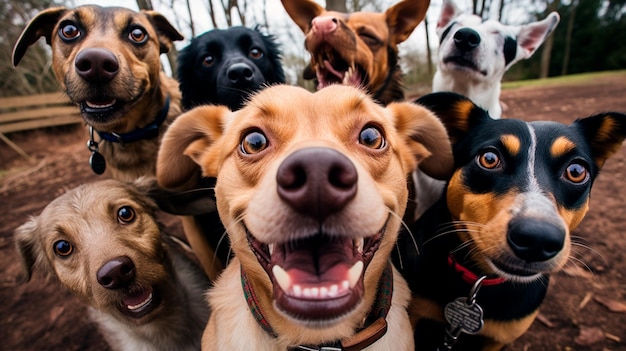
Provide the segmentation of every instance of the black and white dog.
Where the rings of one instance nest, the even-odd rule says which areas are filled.
[[[433,92],[450,91],[466,96],[479,106],[487,110],[492,118],[501,118],[502,110],[499,100],[502,76],[511,66],[520,60],[530,58],[557,26],[560,19],[558,13],[552,12],[543,20],[519,26],[506,25],[494,20],[483,21],[479,16],[465,13],[448,0],[444,0],[440,16],[437,23],[437,31],[440,41],[438,56],[438,68],[433,80]]]

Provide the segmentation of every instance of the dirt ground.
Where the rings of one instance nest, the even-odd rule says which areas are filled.
[[[87,132],[80,127],[64,128],[10,135],[11,139],[37,160],[33,163],[28,163],[4,143],[0,142],[0,259],[0,349],[7,350],[109,350],[95,327],[87,318],[84,304],[73,297],[55,281],[45,281],[41,275],[36,273],[28,284],[15,283],[21,269],[12,238],[13,230],[27,220],[28,216],[38,214],[47,203],[67,190],[85,182],[94,181],[103,178],[92,173],[88,165],[89,153],[86,148]],[[516,351],[541,350],[626,350],[626,236],[622,231],[626,222],[626,188],[624,184],[626,169],[626,145],[607,162],[593,188],[590,210],[582,224],[573,234],[576,242],[572,259],[564,271],[552,278],[547,298],[529,332],[507,349]],[[566,86],[547,86],[504,90],[502,98],[507,106],[505,116],[529,120],[551,120],[569,123],[576,118],[606,111],[618,111],[626,113],[626,74],[610,76],[583,83],[572,83]],[[171,222],[168,226],[173,230],[181,229]]]

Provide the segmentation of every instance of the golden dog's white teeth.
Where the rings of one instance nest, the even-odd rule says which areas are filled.
[[[302,294],[303,296],[308,298],[312,297],[312,295],[311,288],[304,288],[302,292]]]
[[[358,261],[348,270],[349,288],[353,288],[359,280],[364,267],[364,265],[362,261]]]
[[[349,67],[347,71],[344,74],[343,81],[342,79],[342,84],[346,85],[349,84],[351,76],[352,76],[352,67]]]
[[[350,282],[348,280],[344,280],[343,282],[342,280],[341,287],[341,291],[344,291],[349,289],[350,287]]]
[[[300,285],[293,285],[292,287],[292,291],[293,295],[297,297],[301,297],[302,295],[302,289]]]
[[[275,246],[274,244],[268,244],[268,249],[270,256],[273,254]]]
[[[319,290],[319,296],[320,298],[324,298],[328,297],[328,295],[329,289],[326,287],[321,287]]]
[[[337,284],[333,284],[329,287],[328,291],[327,296],[332,297],[338,296],[337,295],[339,290],[339,286]]]
[[[130,310],[135,310],[140,308],[148,304],[152,301],[153,296],[151,292],[148,297],[143,301],[136,305],[127,305],[127,308]]]
[[[275,264],[272,268],[272,272],[274,276],[276,281],[280,287],[284,292],[289,292],[291,287],[291,279],[287,272],[281,267]]]

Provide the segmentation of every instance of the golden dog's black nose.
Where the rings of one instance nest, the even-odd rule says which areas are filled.
[[[136,272],[135,266],[132,260],[126,256],[120,256],[112,259],[105,263],[97,272],[97,282],[107,289],[116,289],[126,287],[135,278]]]
[[[356,196],[358,176],[355,166],[348,158],[341,153],[333,149],[321,147],[313,147],[296,151],[287,157],[279,167],[277,174],[278,193],[281,199],[291,206],[295,211],[322,221],[331,214],[340,210]]]
[[[116,76],[119,71],[119,62],[116,57],[111,51],[101,48],[89,48],[81,51],[76,57],[75,62],[75,66],[77,74],[87,81],[103,83],[111,80]]]

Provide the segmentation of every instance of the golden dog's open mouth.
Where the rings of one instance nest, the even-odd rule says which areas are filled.
[[[365,70],[354,62],[354,60],[343,58],[342,55],[330,46],[324,46],[318,50],[314,66],[316,77],[318,81],[318,90],[333,84],[340,84],[358,87],[363,87],[367,85]]]
[[[355,239],[321,233],[305,239],[269,245],[262,243],[248,232],[248,240],[258,260],[272,281],[275,307],[291,317],[301,321],[322,323],[329,322],[342,316],[355,309],[362,299],[364,292],[364,273],[379,246],[384,233],[384,227],[378,233],[366,238]]]

